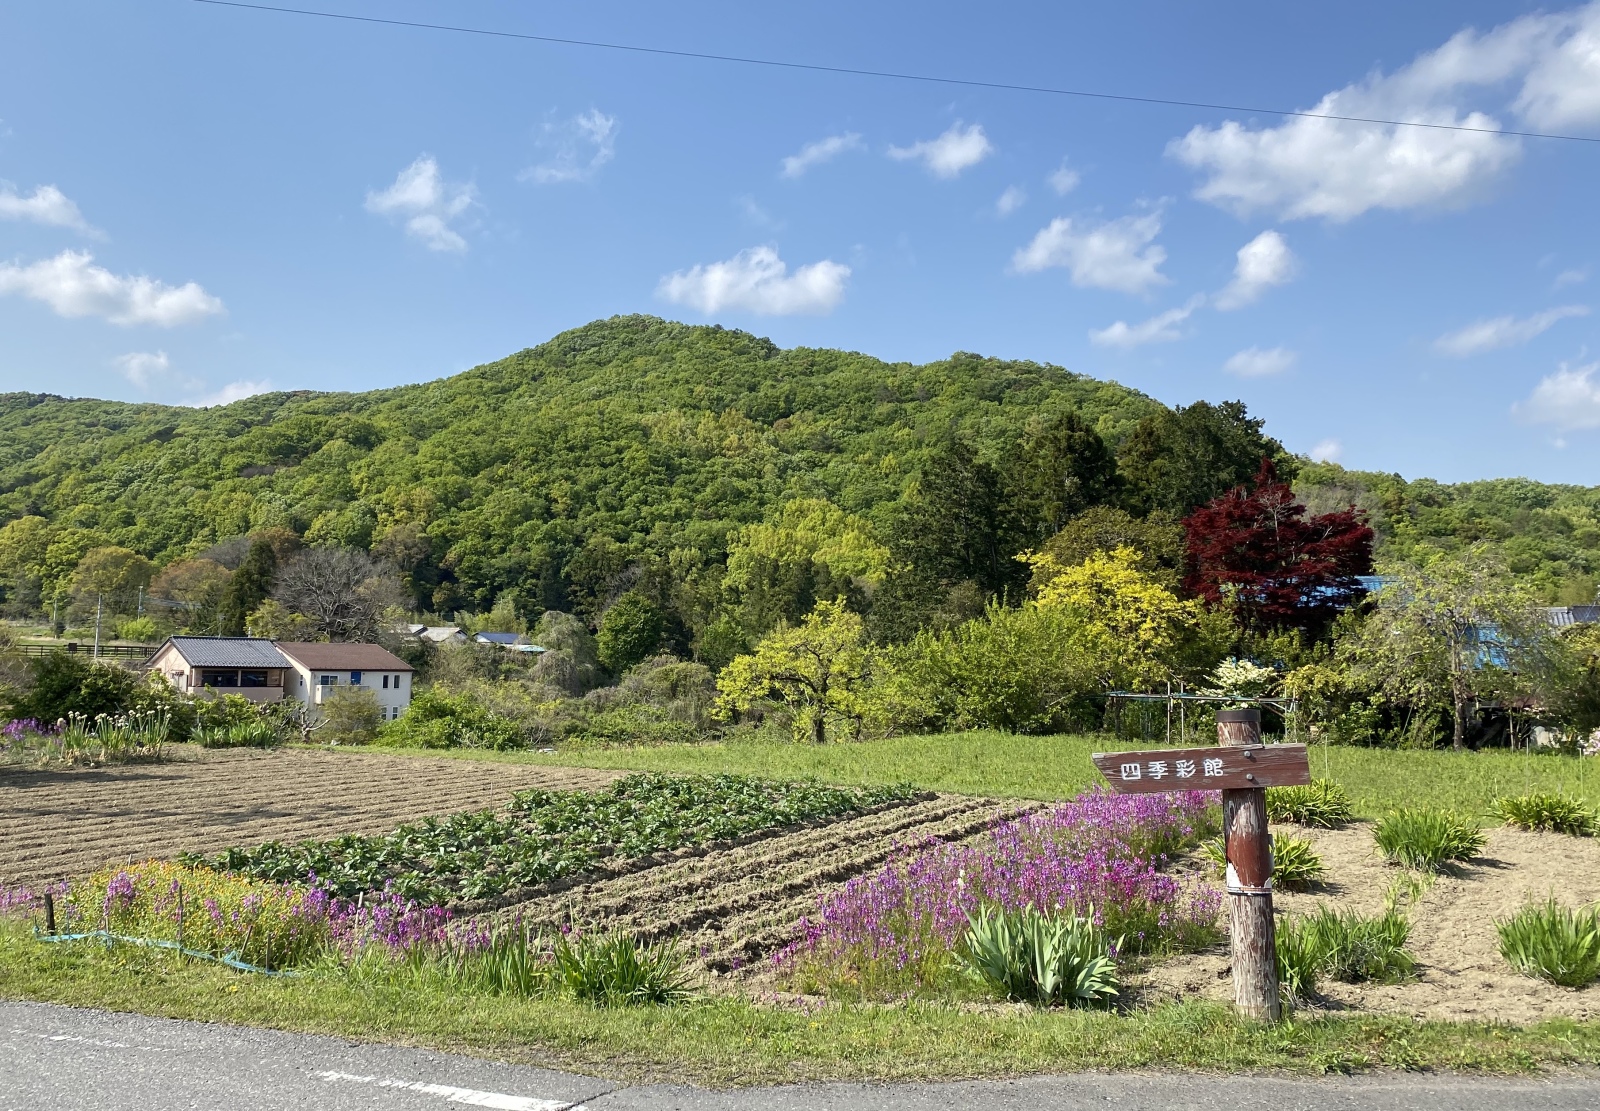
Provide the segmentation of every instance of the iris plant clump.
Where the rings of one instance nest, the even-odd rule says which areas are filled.
[[[1085,917],[1107,936],[1121,937],[1127,953],[1201,947],[1215,940],[1222,892],[1199,882],[1184,882],[1162,869],[1171,855],[1191,846],[1216,829],[1215,794],[1197,793],[1118,796],[1094,790],[1063,805],[1000,824],[973,841],[957,845],[936,843],[902,851],[876,872],[856,878],[821,901],[815,916],[801,920],[801,938],[776,956],[777,965],[791,970],[803,985],[881,995],[936,988],[948,981],[958,962],[952,960],[971,924],[987,908],[1009,913],[1031,908],[1048,915]]]

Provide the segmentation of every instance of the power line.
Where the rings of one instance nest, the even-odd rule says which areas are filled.
[[[398,27],[429,30],[652,55],[806,71],[1112,101],[1389,126],[1487,134],[1514,137],[1600,143],[1600,137],[1502,129],[1451,124],[1350,116],[1293,110],[1254,107],[1019,84],[728,55],[421,22],[249,3],[238,0],[193,0],[208,5]]]

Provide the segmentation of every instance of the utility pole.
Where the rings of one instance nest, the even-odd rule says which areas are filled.
[[[102,605],[103,597],[97,593],[97,602],[95,624],[95,630],[93,654],[93,658],[97,660],[99,656],[100,648],[102,613]]]

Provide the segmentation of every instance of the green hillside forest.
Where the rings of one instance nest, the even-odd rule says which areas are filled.
[[[1350,470],[1291,457],[1237,402],[1168,408],[1134,390],[1051,366],[961,353],[920,367],[837,350],[785,349],[743,332],[630,316],[595,322],[498,361],[443,380],[364,393],[277,392],[206,410],[16,393],[0,396],[0,584],[7,606],[37,609],[66,589],[83,553],[108,545],[136,551],[161,569],[261,530],[288,529],[305,544],[365,548],[397,565],[415,611],[442,615],[510,608],[527,621],[552,608],[592,618],[614,598],[641,586],[665,598],[685,641],[703,633],[741,589],[781,596],[741,601],[779,616],[804,612],[829,576],[859,580],[875,561],[915,570],[919,588],[886,589],[880,622],[914,624],[956,584],[973,582],[988,597],[1021,590],[1028,570],[1013,559],[1092,505],[1116,505],[1142,520],[1173,520],[1250,477],[1269,455],[1314,512],[1356,505],[1376,528],[1378,563],[1486,542],[1547,602],[1592,602],[1600,559],[1600,489],[1501,479],[1453,485]],[[742,530],[789,514],[793,535],[845,536],[788,583],[729,566],[729,552]]]

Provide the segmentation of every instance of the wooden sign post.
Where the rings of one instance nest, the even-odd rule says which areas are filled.
[[[1217,711],[1219,747],[1094,754],[1091,758],[1116,793],[1147,793],[1221,789],[1233,976],[1237,1010],[1249,1017],[1274,1022],[1282,1018],[1275,954],[1275,928],[1272,903],[1272,855],[1265,804],[1265,788],[1310,783],[1309,762],[1305,745],[1261,745],[1259,709]]]

